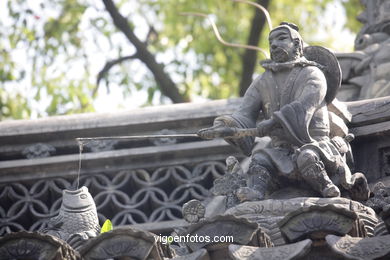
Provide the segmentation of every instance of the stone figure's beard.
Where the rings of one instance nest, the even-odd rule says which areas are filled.
[[[280,63],[289,61],[290,60],[289,53],[284,49],[280,47],[277,47],[269,52],[271,52],[271,59],[276,62]]]

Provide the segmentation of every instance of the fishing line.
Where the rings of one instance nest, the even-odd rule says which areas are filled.
[[[80,176],[82,160],[82,154],[84,143],[82,141],[78,140],[77,140],[79,147],[79,164],[77,178],[77,183],[76,190],[80,189],[79,188]]]

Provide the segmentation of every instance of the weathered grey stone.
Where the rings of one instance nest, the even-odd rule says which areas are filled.
[[[299,259],[307,254],[311,247],[312,241],[309,239],[307,239],[299,242],[286,245],[268,248],[262,248],[247,246],[233,245],[229,245],[229,254],[233,260],[239,260],[288,260]]]
[[[383,206],[382,218],[384,222],[388,232],[390,233],[390,204],[389,204],[384,207]]]
[[[195,237],[202,237],[204,241],[191,241],[186,243],[192,252],[202,248],[210,249],[217,247],[222,244],[226,245],[227,244],[232,243],[244,245],[251,245],[268,247],[272,245],[267,235],[263,233],[256,223],[250,222],[243,218],[239,218],[229,215],[217,216],[189,226],[187,230],[179,235]],[[230,237],[234,241],[216,242],[213,241],[214,237]]]
[[[189,201],[183,205],[182,210],[183,218],[189,223],[196,223],[200,221],[200,220],[204,218],[206,209],[204,205],[199,201],[194,199]]]
[[[365,238],[351,237],[347,235],[342,237],[333,235],[327,235],[326,240],[331,249],[336,253],[343,256],[347,259],[364,260],[381,259],[389,259],[390,255],[390,235],[370,238]]]
[[[307,208],[302,208],[295,211],[291,212],[280,221],[279,224],[281,232],[287,241],[292,242],[296,242],[308,238],[315,240],[323,240],[327,234],[331,234],[344,235],[351,232],[361,236],[365,236],[365,234],[360,234],[362,229],[359,225],[358,217],[356,213],[352,211],[329,204],[328,205],[322,206],[315,205]]]
[[[172,259],[173,260],[210,260],[208,253],[206,249],[200,249],[190,254],[185,255],[181,256],[179,256],[172,258],[164,258],[164,260]]]
[[[285,243],[277,223],[283,219],[288,214],[295,211],[306,209],[315,205],[321,206],[332,205],[343,208],[347,211],[355,212],[361,220],[364,226],[364,231],[369,236],[374,236],[374,230],[379,221],[373,209],[367,207],[360,203],[344,198],[324,198],[302,197],[300,198],[284,199],[280,200],[272,199],[253,202],[246,202],[238,205],[227,210],[224,214],[234,215],[238,217],[243,217],[251,221],[255,222],[271,237],[272,241],[275,245],[281,245]]]
[[[119,143],[118,142],[117,140],[93,140],[86,142],[84,145],[86,149],[84,150],[89,150],[93,152],[98,152],[114,150],[114,146]]]
[[[389,53],[390,43],[389,38],[390,14],[390,6],[387,1],[377,0],[372,0],[368,1],[364,0],[362,2],[365,7],[365,11],[357,17],[363,23],[363,27],[355,39],[355,52],[338,54],[337,56],[340,62],[343,73],[343,83],[339,97],[343,100],[352,100],[377,97],[386,96],[390,94],[389,75],[390,68],[389,65],[390,57]]]
[[[56,151],[56,149],[52,146],[47,144],[41,143],[36,143],[36,144],[29,146],[24,149],[22,153],[27,159],[41,158],[48,157],[55,153]]]
[[[162,246],[156,239],[154,234],[144,231],[128,228],[119,228],[112,231],[104,233],[88,241],[79,251],[84,260],[103,260],[112,258],[129,257],[132,259],[147,259],[162,260],[164,256],[161,254],[162,250]]]
[[[179,141],[175,138],[158,138],[160,139],[156,139],[152,140],[152,143],[157,146],[165,145],[169,145],[177,143]],[[170,135],[177,134],[177,132],[172,130],[166,129],[162,129],[162,130],[156,133],[156,134],[161,135]]]
[[[66,243],[60,239],[53,236],[34,232],[23,232],[17,232],[5,235],[4,237],[0,237],[0,259],[5,260],[18,259],[41,260],[82,260],[78,252],[77,252]]]
[[[369,200],[365,203],[368,206],[372,208],[378,213],[380,213],[386,206],[390,205],[390,186],[386,186],[383,182],[378,182],[373,186],[372,191],[372,195]]]
[[[247,183],[247,178],[244,174],[242,169],[237,159],[233,156],[229,156],[226,160],[226,174],[225,174],[219,178],[215,179],[211,191],[213,195],[218,196],[222,195],[226,196],[226,207],[229,208],[236,205],[240,202],[237,196],[237,192],[241,187],[246,187]]]
[[[270,31],[269,36],[271,59],[262,61],[265,72],[259,77],[255,79],[245,94],[241,105],[233,114],[220,116],[215,119],[213,126],[199,131],[198,135],[206,140],[224,136],[226,141],[240,149],[242,153],[252,158],[251,163],[247,172],[247,185],[238,189],[236,195],[240,202],[266,199],[268,195],[279,188],[294,185],[312,189],[321,197],[340,197],[340,188],[348,191],[351,198],[361,201],[367,200],[369,195],[367,180],[361,172],[353,174],[350,169],[348,158],[352,158],[349,142],[353,140],[353,135],[348,135],[348,129],[343,120],[337,114],[329,112],[328,105],[334,100],[341,83],[341,70],[336,56],[328,49],[318,46],[305,46],[297,25],[284,22]],[[265,136],[271,137],[271,145],[263,149],[252,151],[255,138]],[[257,121],[260,114],[265,120]],[[284,41],[278,41],[282,36]],[[339,180],[334,184],[333,179]]]
[[[100,231],[100,227],[95,203],[87,187],[84,186],[76,190],[63,190],[62,204],[58,215],[49,220],[48,227],[40,232],[43,232],[55,236],[65,241],[73,247],[77,249],[87,240],[98,235]]]

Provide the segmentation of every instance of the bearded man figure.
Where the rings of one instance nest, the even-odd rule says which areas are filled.
[[[237,195],[242,201],[264,199],[266,195],[284,186],[293,183],[310,188],[324,197],[337,197],[341,195],[338,185],[350,192],[351,198],[359,200],[366,200],[369,195],[367,181],[362,173],[352,175],[346,161],[346,156],[350,151],[348,141],[349,136],[346,131],[340,136],[336,136],[331,131],[332,127],[327,106],[334,98],[341,81],[339,64],[333,54],[324,48],[311,46],[304,48],[304,43],[295,24],[282,23],[270,32],[269,37],[271,60],[266,60],[260,63],[265,68],[265,72],[255,80],[248,89],[238,110],[231,115],[216,117],[213,127],[200,130],[198,134],[204,138],[213,138],[216,132],[220,132],[227,127],[242,128],[258,128],[257,136],[271,136],[271,143],[268,148],[252,151],[255,137],[247,137],[235,139],[227,137],[226,141],[240,148],[243,153],[248,156],[252,154],[251,161],[247,174],[247,186],[238,190]],[[327,63],[330,58],[329,69],[334,70],[327,73],[323,62]],[[256,125],[258,119],[261,114],[265,119]]]

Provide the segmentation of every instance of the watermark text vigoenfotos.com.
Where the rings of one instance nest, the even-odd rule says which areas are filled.
[[[174,242],[177,243],[229,243],[233,243],[234,241],[233,236],[211,236],[205,235],[205,236],[194,234],[196,235],[192,235],[188,234],[186,235],[165,236],[159,235],[160,236],[155,236],[156,242],[159,242],[163,244],[170,244]]]

